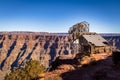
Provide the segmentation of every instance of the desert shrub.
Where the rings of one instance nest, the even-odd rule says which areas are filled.
[[[44,72],[45,70],[46,69],[42,66],[40,66],[40,62],[39,61],[31,60],[30,61],[26,63],[28,64],[24,67],[19,69],[13,69],[10,73],[6,75],[4,80],[34,80],[37,76],[39,74]]]

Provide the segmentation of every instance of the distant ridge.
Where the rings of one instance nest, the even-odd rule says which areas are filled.
[[[12,31],[10,32],[6,31],[2,31],[4,32],[0,32],[0,34],[24,34],[29,35],[30,34],[43,35],[50,35],[63,36],[69,36],[69,34],[67,33],[59,33],[45,32],[39,32],[25,31]],[[120,33],[98,33],[102,36],[120,36]]]
[[[101,36],[120,36],[120,33],[100,33]]]

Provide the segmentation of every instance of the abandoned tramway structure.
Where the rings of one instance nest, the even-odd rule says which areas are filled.
[[[107,40],[106,40],[101,36],[95,32],[89,32],[89,23],[85,21],[82,21],[84,22],[78,23],[76,24],[71,27],[70,26],[69,32],[68,30],[71,39],[70,40],[74,45],[74,49],[76,54],[79,53],[86,54],[90,54],[94,53],[92,54],[103,53],[109,53],[107,54],[112,53],[112,50],[110,45]]]
[[[47,70],[48,71],[49,71],[56,68],[54,67],[57,66],[61,63],[63,63],[61,62],[65,63],[65,61],[71,62],[72,64],[72,60],[73,61],[77,61],[78,62],[73,62],[74,63],[80,62],[78,61],[81,60],[82,56],[82,55],[86,55],[87,56],[93,54],[101,54],[101,53],[105,54],[103,53],[107,54],[107,55],[112,53],[112,49],[110,45],[107,40],[106,40],[101,36],[95,32],[89,32],[89,23],[85,21],[78,23],[74,25],[71,28],[70,26],[69,32],[68,30],[70,40],[69,40],[73,47],[74,54],[72,56],[66,55],[60,55],[52,61],[52,63]]]

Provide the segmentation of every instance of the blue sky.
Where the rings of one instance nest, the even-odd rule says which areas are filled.
[[[68,32],[69,28],[70,27],[75,24],[82,21],[86,21],[90,23],[90,31],[94,32],[103,33],[120,33],[120,0],[0,0],[0,31],[26,31],[45,32]]]

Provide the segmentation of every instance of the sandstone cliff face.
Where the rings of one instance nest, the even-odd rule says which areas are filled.
[[[69,38],[68,34],[61,34],[63,35],[58,34],[42,33],[30,33],[24,32],[20,33],[15,32],[11,33],[0,33],[0,75],[4,75],[7,71],[14,68],[15,67],[19,68],[20,67],[24,66],[26,61],[30,59],[36,60],[40,61],[42,65],[43,65],[47,68],[48,67],[50,62],[57,56],[64,54],[65,54],[69,55],[74,53],[73,46],[68,40],[69,40]],[[112,45],[118,47],[116,48],[120,49],[120,37],[105,37]]]
[[[113,47],[113,49],[120,49],[120,35],[118,36],[113,35],[115,36],[110,35],[112,36],[104,36],[105,39],[109,41],[109,42]]]
[[[68,41],[68,36],[63,36],[47,34],[43,33],[45,34],[28,33],[1,33],[0,36],[0,70],[3,72],[7,71],[14,68],[15,67],[19,68],[20,67],[24,66],[26,61],[30,59],[36,60],[40,61],[42,65],[43,65],[47,68],[48,67],[50,62],[54,59],[54,57],[64,53],[67,54],[71,54],[71,48],[72,50],[71,46],[72,47],[70,43]]]

